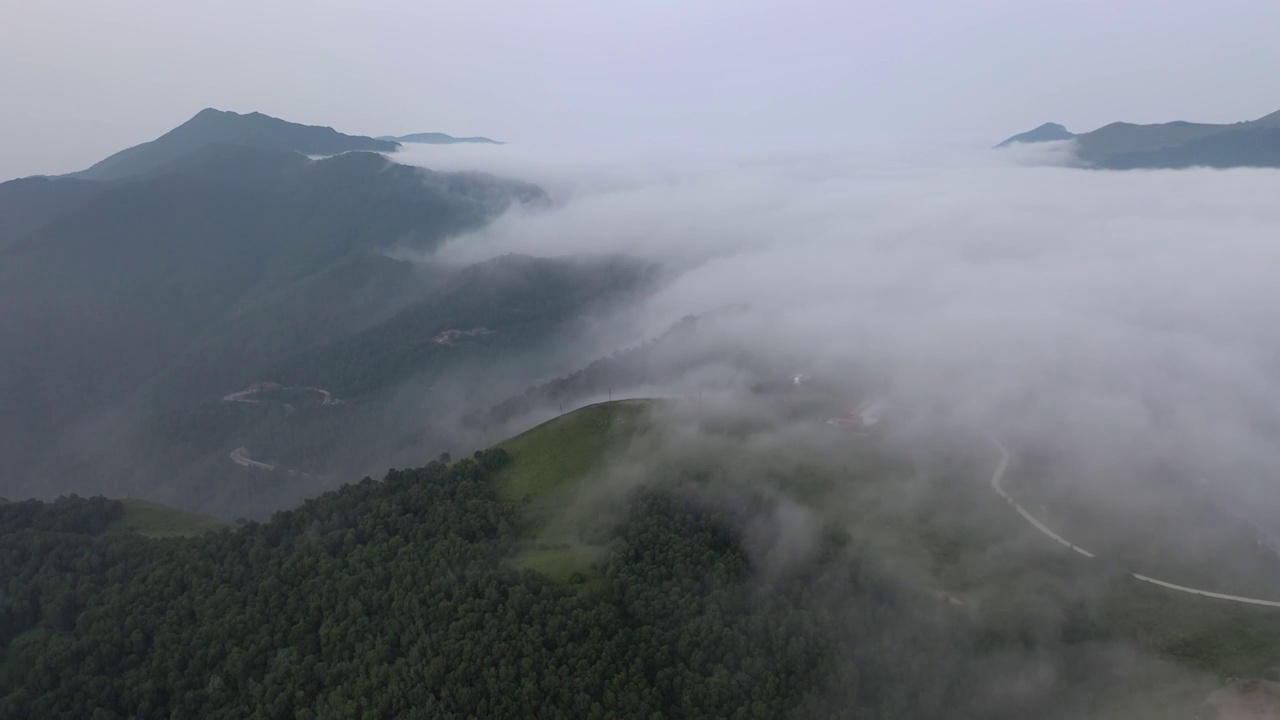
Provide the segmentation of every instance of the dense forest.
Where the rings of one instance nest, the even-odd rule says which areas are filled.
[[[900,581],[839,534],[824,532],[816,553],[779,572],[762,573],[753,558],[748,528],[768,511],[769,498],[721,498],[689,478],[663,478],[633,495],[610,552],[593,574],[557,583],[507,562],[524,523],[517,507],[498,501],[490,475],[508,461],[505,451],[498,449],[344,486],[266,521],[188,539],[155,540],[107,529],[120,512],[119,503],[98,498],[0,504],[0,717],[170,718],[757,717],[1069,717],[1101,698],[1096,686],[1071,701],[1070,687],[1011,699],[992,689],[991,664],[1062,651],[1064,683],[1096,663],[1088,648],[1100,639],[1096,625],[1078,608],[1050,630],[1006,616],[994,624]]]

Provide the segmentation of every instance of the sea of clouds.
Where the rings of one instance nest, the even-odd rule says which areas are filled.
[[[569,149],[455,145],[410,147],[392,159],[439,170],[479,170],[536,182],[550,192],[551,206],[514,209],[492,225],[444,245],[435,258],[464,263],[511,252],[541,255],[624,253],[663,263],[669,279],[623,318],[614,344],[655,336],[681,316],[740,304],[751,307],[751,321],[736,324],[731,341],[804,358],[808,367],[831,378],[852,367],[877,369],[896,401],[957,412],[968,421],[1015,440],[1050,444],[1093,484],[1116,484],[1154,464],[1212,481],[1254,508],[1279,497],[1277,439],[1280,428],[1280,326],[1274,315],[1280,300],[1280,172],[1272,170],[1094,171],[1068,167],[1062,145],[1001,151],[791,151],[650,153],[620,150],[589,155]]]

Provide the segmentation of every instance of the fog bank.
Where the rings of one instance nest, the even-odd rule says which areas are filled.
[[[453,240],[437,256],[452,261],[472,261],[511,251],[542,255],[621,252],[663,262],[675,278],[626,319],[634,339],[655,335],[681,316],[741,303],[753,309],[730,338],[763,351],[805,357],[812,371],[835,377],[852,367],[876,369],[900,403],[954,410],[968,421],[1025,442],[1050,445],[1092,482],[1120,484],[1141,465],[1167,464],[1188,475],[1202,475],[1251,500],[1271,497],[1280,384],[1276,361],[1280,332],[1270,315],[1280,297],[1273,275],[1280,257],[1280,174],[1270,170],[1103,172],[1045,165],[1061,159],[1055,148],[939,155],[851,152],[735,158],[710,154],[694,158],[581,158],[526,149],[454,147],[406,150],[395,159],[440,169],[475,167],[542,183],[557,199],[553,209],[517,210],[477,233]]]

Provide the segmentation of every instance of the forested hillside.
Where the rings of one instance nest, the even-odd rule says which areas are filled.
[[[246,516],[258,519],[335,486],[341,479],[397,465],[420,464],[450,448],[478,444],[483,432],[461,426],[458,417],[475,408],[485,407],[543,377],[571,366],[578,336],[594,327],[593,314],[604,312],[643,290],[655,269],[647,264],[617,257],[544,259],[507,255],[455,273],[406,268],[405,283],[421,284],[426,296],[385,321],[329,344],[299,343],[289,360],[239,376],[186,403],[157,407],[134,424],[105,431],[95,445],[77,452],[93,483],[88,490],[115,496],[130,493],[229,519]],[[213,350],[190,354],[191,366],[179,364],[150,387],[153,393],[181,377],[188,386],[195,371],[228,367]],[[228,401],[223,395],[258,381],[280,382],[295,390],[255,395],[250,402]],[[280,471],[238,465],[228,456],[238,448]],[[303,328],[325,317],[329,302],[322,301],[295,323]],[[320,403],[316,389],[325,389],[332,402]],[[163,395],[180,398],[181,386]],[[387,289],[371,285],[371,294]]]
[[[604,314],[643,290],[658,270],[652,264],[622,256],[589,256],[562,258],[537,258],[520,255],[507,255],[470,266],[444,282],[426,298],[402,310],[388,321],[312,352],[299,355],[267,370],[267,374],[292,384],[325,386],[346,396],[362,394],[428,371],[434,379],[445,366],[466,364],[473,373],[513,354],[542,345],[554,346],[556,339],[573,342],[562,333],[583,317]]]
[[[579,364],[579,350],[599,334],[610,312],[652,288],[656,266],[617,255],[545,258],[509,255],[462,267],[433,261],[430,254],[443,242],[478,229],[514,206],[537,212],[551,203],[535,185],[472,172],[438,172],[401,165],[369,151],[396,148],[395,142],[356,137],[263,116],[207,110],[155,141],[120,152],[76,177],[34,177],[0,184],[0,342],[8,349],[0,359],[0,490],[13,497],[52,497],[65,492],[143,497],[229,520],[244,516],[259,518],[337,485],[339,478],[422,462],[462,443],[480,444],[477,430],[456,420]],[[322,407],[265,396],[240,401],[223,399],[260,382],[329,395]]]
[[[835,543],[819,565],[799,569],[785,587],[756,588],[734,516],[691,497],[661,493],[638,495],[596,589],[555,585],[534,574],[507,569],[502,562],[521,526],[513,507],[498,502],[487,477],[506,460],[499,450],[448,466],[439,463],[342,488],[259,525],[188,541],[158,541],[102,533],[119,511],[118,504],[86,500],[4,506],[0,513],[6,593],[0,644],[7,645],[0,714],[7,717],[334,717],[747,717],[844,717],[849,703],[870,709],[915,706],[942,710],[957,678],[948,678],[923,695],[895,691],[875,678],[893,668],[923,667],[937,623],[923,619],[909,635],[897,637],[895,651],[863,666],[861,682],[849,685],[834,674],[842,659],[833,631],[858,633],[888,649],[881,628],[912,607],[866,568],[820,569],[839,553]],[[844,627],[849,616],[806,605],[809,596],[835,592],[868,610],[856,627]]]
[[[0,504],[0,717],[226,717],[516,718],[535,717],[703,717],[1202,718],[1201,700],[1215,684],[1151,658],[1146,649],[1242,669],[1273,655],[1240,643],[1251,627],[1259,643],[1280,633],[1277,622],[1139,592],[1107,570],[1008,534],[1007,507],[984,519],[960,475],[950,475],[928,518],[911,509],[887,526],[870,512],[866,528],[815,527],[813,548],[778,561],[777,545],[799,528],[789,500],[728,460],[712,475],[670,457],[652,460],[602,535],[606,550],[585,574],[542,575],[515,560],[529,541],[541,538],[539,509],[526,492],[548,492],[581,457],[567,454],[570,440],[595,456],[628,436],[601,432],[568,439],[561,430],[581,425],[557,423],[523,436],[512,454],[497,448],[341,487],[263,522],[188,538],[153,540],[119,528],[125,504],[100,498]],[[943,575],[965,568],[969,585],[959,596],[930,590],[902,545],[875,536],[890,527],[928,540]],[[849,479],[877,494],[896,486],[855,471]],[[793,467],[786,483],[797,490],[812,483],[814,468]],[[593,424],[630,405],[612,403],[580,418]],[[523,478],[524,499],[504,498],[513,471]]]
[[[444,281],[457,271],[390,258],[396,249],[429,250],[447,238],[481,226],[514,204],[540,202],[545,197],[536,186],[473,173],[437,173],[400,165],[370,153],[349,153],[319,161],[253,144],[203,144],[159,169],[122,179],[31,178],[0,184],[0,339],[7,350],[0,359],[0,418],[8,429],[0,438],[0,487],[18,497],[59,492],[150,492],[173,467],[155,461],[155,437],[141,437],[158,413],[181,412],[260,379],[271,364],[295,358],[386,321],[410,304],[442,291]],[[171,477],[163,500],[182,499]],[[122,485],[112,477],[134,478]],[[202,472],[195,464],[181,470]]]

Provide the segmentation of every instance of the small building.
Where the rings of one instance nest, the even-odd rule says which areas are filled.
[[[856,432],[867,434],[881,424],[883,411],[887,406],[883,401],[870,401],[860,406],[857,410],[840,415],[827,421],[828,425],[847,428]]]
[[[861,428],[865,426],[864,419],[858,413],[850,412],[828,420],[828,424],[837,425],[843,425]]]

